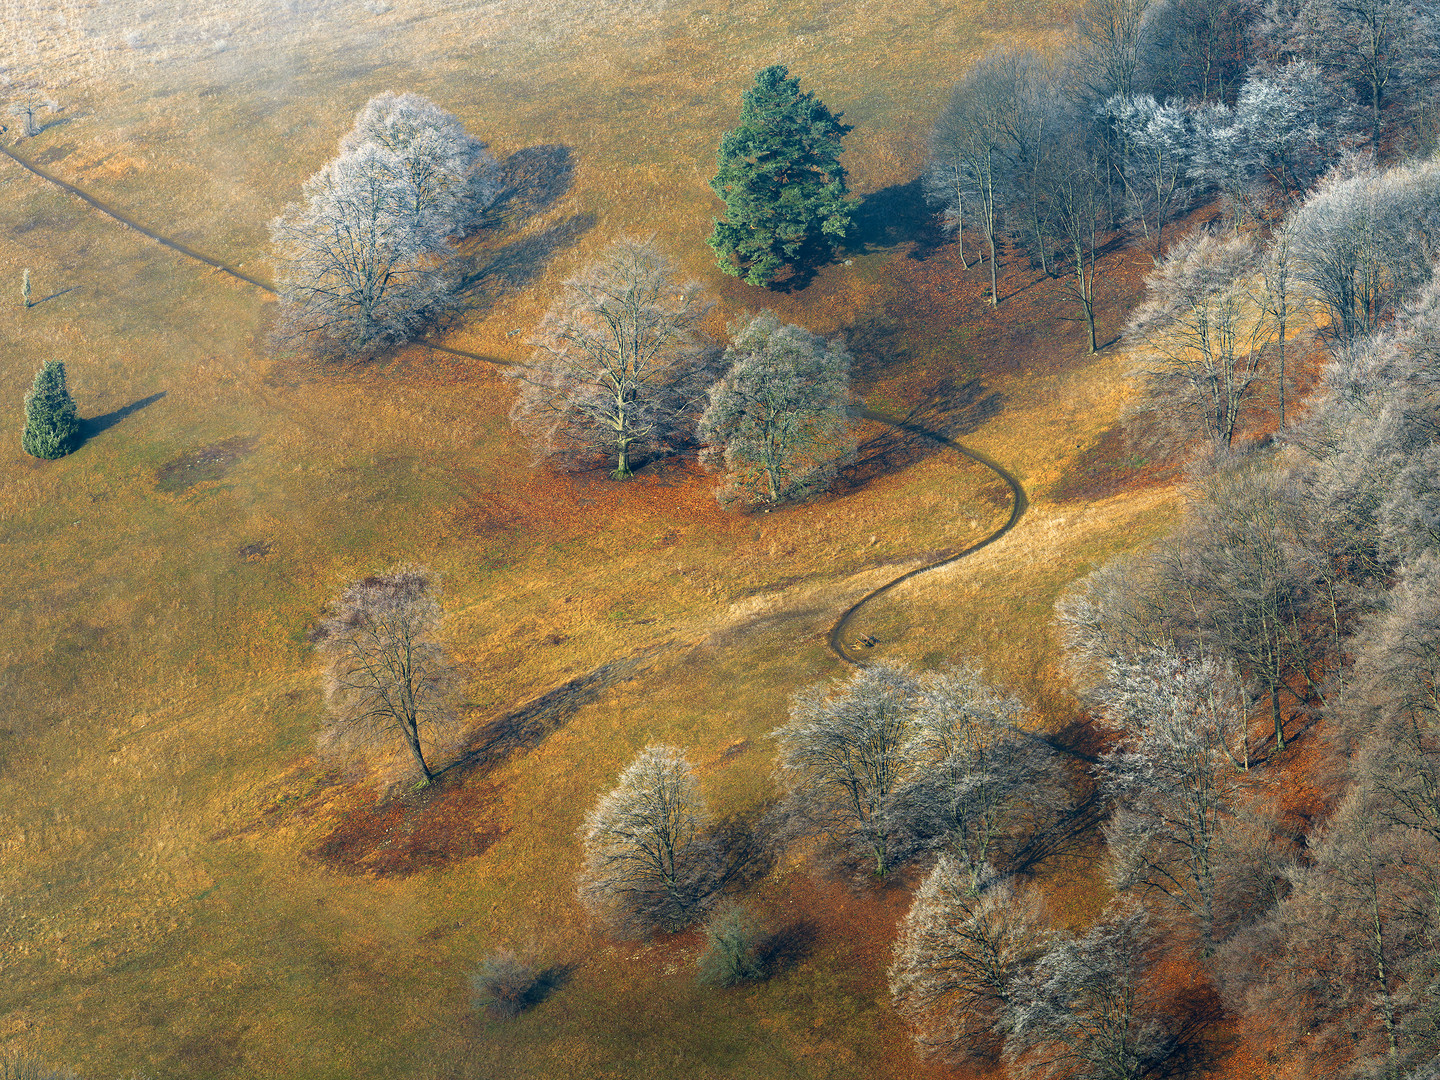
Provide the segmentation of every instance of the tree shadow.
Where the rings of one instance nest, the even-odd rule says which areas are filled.
[[[982,380],[975,378],[959,380],[945,377],[932,384],[923,400],[900,419],[904,424],[917,426],[944,438],[955,440],[972,431],[1002,410],[1004,398],[1000,393],[989,390]],[[913,429],[888,427],[857,445],[855,459],[838,474],[832,489],[839,494],[848,494],[883,476],[892,474],[915,463],[943,446],[936,439]]]
[[[817,923],[807,918],[802,918],[766,935],[757,947],[757,956],[768,978],[779,975],[803,962],[813,949],[819,935]]]
[[[573,187],[576,168],[575,155],[569,147],[557,143],[524,148],[509,156],[500,166],[504,187],[501,195],[490,209],[490,216],[507,227],[517,227],[526,220],[550,209]]]
[[[812,283],[821,268],[834,263],[838,260],[838,248],[829,236],[818,239],[811,239],[806,242],[788,268],[788,274],[771,281],[765,287],[773,292],[790,294],[802,291]]]
[[[538,232],[524,236],[496,248],[477,251],[461,281],[458,291],[463,309],[469,315],[482,314],[490,309],[499,297],[534,284],[559,252],[570,247],[597,223],[593,212],[574,215]]]
[[[742,889],[765,877],[775,865],[778,846],[775,842],[773,823],[773,801],[746,811],[732,813],[716,822],[711,828],[710,837],[714,842],[718,859],[716,891],[731,887]]]
[[[852,216],[852,227],[847,242],[847,250],[861,254],[906,243],[914,245],[907,258],[923,261],[949,241],[949,236],[939,223],[934,207],[925,197],[921,180],[918,176],[909,182],[890,186],[864,196]]]
[[[33,308],[64,295],[69,292],[78,290],[81,286],[71,286],[48,295],[38,300],[32,301],[29,306]]]
[[[575,961],[550,966],[538,973],[534,983],[523,998],[522,1009],[532,1008],[542,1003],[555,993],[564,988],[572,979],[579,966]]]
[[[129,416],[165,397],[168,392],[160,391],[105,414],[80,421],[80,427],[82,442],[86,441],[116,425]]]

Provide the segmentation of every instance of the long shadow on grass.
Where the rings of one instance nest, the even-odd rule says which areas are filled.
[[[165,397],[168,392],[160,391],[105,414],[80,421],[82,440],[86,441],[116,425],[128,417]]]
[[[914,245],[908,256],[912,260],[925,260],[950,239],[940,225],[934,208],[925,197],[919,177],[904,184],[892,185],[864,196],[852,216],[852,229],[846,244],[849,250],[858,254],[891,247],[908,242]]]
[[[772,977],[783,973],[803,962],[813,949],[819,935],[818,925],[810,919],[802,918],[770,933],[761,942],[757,950],[758,958],[767,976]]]

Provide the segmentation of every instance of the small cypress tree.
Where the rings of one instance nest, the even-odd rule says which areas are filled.
[[[719,171],[710,186],[726,204],[726,221],[717,221],[708,243],[716,253],[720,268],[755,285],[770,285],[785,267],[799,267],[805,260],[825,257],[849,229],[852,204],[847,192],[844,169],[839,163],[842,136],[851,131],[810,92],[799,91],[799,78],[791,78],[783,64],[761,70],[753,87],[745,93],[738,126],[723,135],[718,153]]]
[[[80,424],[75,404],[68,390],[63,362],[51,360],[44,363],[25,398],[26,423],[22,438],[22,446],[26,453],[41,459],[57,459],[76,449],[80,441]]]

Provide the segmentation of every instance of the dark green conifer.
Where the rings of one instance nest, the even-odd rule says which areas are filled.
[[[36,376],[30,391],[25,397],[26,423],[22,438],[22,448],[29,454],[40,459],[55,459],[71,453],[80,443],[80,425],[75,403],[67,388],[64,364],[59,361],[46,361]]]
[[[726,202],[726,221],[718,221],[707,243],[716,251],[720,268],[755,285],[770,285],[785,267],[799,268],[805,261],[824,258],[849,228],[852,205],[847,193],[844,168],[839,164],[842,136],[851,131],[810,92],[800,92],[798,78],[790,78],[785,66],[775,64],[757,74],[755,85],[745,93],[738,126],[723,135],[718,154],[719,170],[710,187]]]

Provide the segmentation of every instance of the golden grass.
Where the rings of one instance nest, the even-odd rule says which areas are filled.
[[[694,934],[645,946],[605,944],[588,929],[572,897],[580,817],[636,749],[655,738],[687,746],[717,807],[751,808],[770,793],[771,731],[795,687],[844,674],[823,641],[838,611],[921,553],[962,546],[1006,516],[980,467],[933,452],[842,495],[762,516],[721,513],[709,478],[680,467],[623,484],[537,475],[505,419],[512,388],[491,368],[413,348],[375,367],[322,372],[263,351],[270,299],[138,236],[9,165],[0,183],[0,356],[0,532],[8,557],[0,652],[8,708],[0,738],[0,1052],[29,1051],[96,1077],[140,1069],[153,1076],[775,1076],[779,1060],[795,1075],[924,1076],[884,998],[888,942],[908,894],[898,885],[866,894],[811,880],[802,861],[787,861],[750,898],[772,928],[815,923],[812,943],[770,984],[722,993],[693,986]],[[980,379],[1001,409],[961,437],[1014,469],[1035,501],[1017,531],[972,559],[898,590],[864,615],[885,656],[975,659],[1061,724],[1073,707],[1056,681],[1049,604],[1086,567],[1155,533],[1167,495],[1149,490],[1086,506],[1050,504],[1045,492],[1116,417],[1123,395],[1115,359],[1079,357],[1074,330],[1026,299],[983,313],[978,270],[966,279],[943,253],[912,265],[896,247],[855,254],[794,295],[764,293],[717,274],[703,242],[715,204],[706,187],[716,143],[754,69],[780,59],[856,126],[847,158],[857,192],[911,180],[926,129],[949,84],[988,43],[1051,35],[1030,6],[717,2],[598,7],[431,3],[372,15],[362,5],[301,3],[296,11],[194,3],[188,29],[160,31],[154,5],[69,3],[48,23],[16,4],[0,13],[11,71],[47,74],[67,111],[23,150],[151,226],[265,274],[265,224],[327,156],[365,98],[382,89],[418,89],[454,110],[502,154],[548,142],[571,146],[579,163],[574,188],[524,235],[592,213],[597,222],[537,276],[450,335],[454,346],[516,360],[557,279],[620,231],[652,232],[721,298],[714,324],[761,305],[823,333],[884,328],[866,395],[872,405],[907,408],[945,379]],[[330,596],[354,577],[413,559],[444,574],[452,649],[470,676],[468,717],[477,724],[617,657],[669,642],[643,675],[600,695],[538,746],[482,777],[456,778],[477,818],[449,823],[499,836],[485,854],[403,876],[347,875],[308,855],[349,809],[374,799],[375,778],[335,783],[310,754],[322,702],[305,636]],[[20,401],[41,358],[65,359],[83,416],[96,417],[163,393],[54,465],[19,454]],[[551,1000],[510,1026],[472,1017],[463,976],[487,949],[507,943],[577,968]],[[1064,922],[1080,925],[1101,897],[1091,877],[1069,874],[1047,887]],[[32,268],[37,298],[72,289],[27,311],[14,302],[21,268]],[[920,304],[954,285],[952,306]]]

